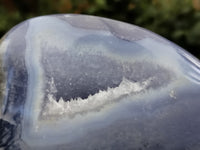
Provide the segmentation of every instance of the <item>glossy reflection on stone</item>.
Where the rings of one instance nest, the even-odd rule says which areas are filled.
[[[83,15],[53,15],[39,17],[28,20],[18,25],[12,29],[2,38],[0,46],[0,104],[1,108],[0,145],[1,149],[42,150],[52,150],[59,149],[76,150],[83,149],[92,150],[96,149],[123,150],[129,149],[152,150],[177,150],[181,149],[194,150],[199,150],[200,144],[200,64],[198,60],[176,45],[153,33],[142,28],[121,22],[103,18]]]

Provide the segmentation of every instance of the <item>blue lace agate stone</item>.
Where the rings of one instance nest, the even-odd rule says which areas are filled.
[[[200,150],[200,62],[186,51],[167,40],[145,29],[125,23],[105,18],[82,15],[52,15],[34,18],[23,22],[10,30],[2,39],[0,45],[0,106],[1,110],[0,117],[0,145],[1,149],[24,150],[131,150]]]

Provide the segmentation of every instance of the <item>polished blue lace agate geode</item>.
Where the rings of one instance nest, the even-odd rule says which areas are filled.
[[[199,61],[180,47],[161,37],[151,32],[136,26],[105,18],[82,15],[53,15],[34,18],[23,22],[10,30],[2,39],[0,45],[0,106],[1,110],[0,117],[0,145],[1,149],[24,150],[119,150],[200,150],[200,65]]]

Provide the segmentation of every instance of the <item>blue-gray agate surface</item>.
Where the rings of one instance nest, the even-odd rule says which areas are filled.
[[[81,15],[53,15],[39,17],[28,20],[11,29],[2,39],[0,45],[0,106],[1,110],[0,117],[0,149],[15,150],[128,150],[200,150],[200,64],[198,60],[181,48],[165,39],[151,32],[136,26],[113,20],[97,17]]]

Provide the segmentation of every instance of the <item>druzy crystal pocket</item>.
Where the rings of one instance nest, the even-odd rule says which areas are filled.
[[[69,150],[88,149],[108,149],[119,150],[124,149],[161,150],[176,150],[181,149],[198,150],[200,146],[200,119],[199,115],[200,101],[200,64],[198,60],[181,48],[165,39],[151,32],[136,26],[104,18],[82,15],[53,15],[34,18],[21,23],[12,29],[2,38],[0,46],[0,83],[1,87],[0,100],[1,111],[0,118],[0,147],[7,149],[20,149],[24,150],[35,149],[39,150],[48,149],[65,149]]]

